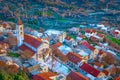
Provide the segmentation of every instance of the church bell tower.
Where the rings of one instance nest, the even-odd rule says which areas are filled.
[[[21,20],[20,19],[19,17],[17,24],[16,25],[17,37],[17,42],[18,40],[17,45],[18,47],[22,45],[23,43],[24,37],[24,33],[23,24]]]

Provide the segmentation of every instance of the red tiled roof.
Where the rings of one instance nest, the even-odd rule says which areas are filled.
[[[38,48],[42,42],[43,41],[37,38],[35,38],[29,35],[25,34],[24,35],[24,42],[28,43],[30,45],[35,48]]]
[[[24,51],[28,50],[34,54],[35,52],[31,49],[25,45],[24,44],[18,48],[23,51]]]
[[[100,55],[104,54],[104,51],[102,50],[100,50],[98,54]]]
[[[94,62],[94,65],[98,66],[96,67],[101,67],[103,65],[99,62]]]
[[[32,77],[32,80],[46,80],[44,79],[40,76],[36,75]],[[49,78],[49,80],[50,80],[50,79]]]
[[[98,39],[96,37],[92,36],[90,38],[91,40],[96,42]]]
[[[93,51],[96,49],[95,47],[91,46],[89,46],[89,49]]]
[[[20,25],[22,25],[23,24],[21,20],[20,19],[19,17],[17,24]]]
[[[60,42],[58,42],[52,45],[57,48],[58,47],[62,46],[63,44]]]
[[[68,36],[64,38],[67,40],[70,40],[71,38],[72,37]]]
[[[119,32],[114,31],[111,33],[115,36],[118,36]]]
[[[102,37],[100,38],[104,37],[104,34],[99,34],[101,33],[97,34],[97,36]]]
[[[89,48],[90,44],[86,41],[82,41],[81,44],[82,45],[83,45],[88,48]]]
[[[82,41],[81,44],[82,45],[93,51],[96,49],[92,46],[86,41]]]
[[[99,74],[101,72],[90,65],[86,63],[83,63],[80,67],[81,69],[90,74],[94,76],[95,77],[97,77]]]
[[[93,29],[85,29],[85,32],[88,33],[95,33],[97,31]]]
[[[32,77],[32,80],[51,80],[50,77],[56,76],[58,75],[51,72],[43,72],[45,73],[38,74]]]
[[[71,71],[67,77],[71,78],[69,79],[72,80],[90,80],[88,78],[77,72],[75,72]]]
[[[108,70],[104,70],[102,71],[107,77],[109,75],[109,71]]]
[[[82,58],[78,55],[72,52],[70,52],[66,55],[69,60],[74,63],[77,64],[80,62],[81,62]]]
[[[84,38],[87,37],[81,34],[79,35],[77,36],[79,37]]]

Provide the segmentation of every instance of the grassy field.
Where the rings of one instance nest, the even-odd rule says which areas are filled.
[[[9,51],[8,56],[14,57],[18,57],[20,56],[16,53],[10,52]]]
[[[111,40],[115,43],[119,45],[120,47],[120,40],[117,39],[111,36],[107,36],[105,37]]]

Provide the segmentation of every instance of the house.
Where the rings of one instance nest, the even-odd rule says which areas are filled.
[[[0,32],[3,32],[8,30],[8,32],[11,27],[7,22],[3,22],[0,26]]]
[[[105,74],[95,68],[90,65],[86,63],[83,63],[80,67],[81,70],[87,74],[89,74],[96,78],[102,78],[106,75]]]
[[[32,77],[32,80],[56,80],[58,75],[54,73],[50,72],[43,72],[45,73],[41,73],[36,75]]]
[[[103,65],[98,61],[97,61],[92,64],[94,64],[94,68],[99,69],[99,68],[103,68]]]
[[[104,41],[103,40],[105,37],[105,35],[101,33],[98,33],[97,36],[98,36],[100,41]]]
[[[25,34],[24,33],[23,25],[21,20],[19,19],[18,18],[18,23],[16,25],[17,39],[18,42],[17,45],[19,48],[19,52],[20,50],[23,54],[20,55],[27,56],[29,58],[33,58],[39,61],[39,60],[43,59],[43,57],[42,50],[46,48],[49,48],[49,43],[45,42],[43,42],[41,38],[38,38],[31,35]],[[25,53],[26,51],[27,53],[28,54]]]
[[[66,36],[64,42],[68,45],[70,46],[74,44],[75,42],[75,40],[69,36]]]
[[[69,47],[65,45],[63,45],[59,47],[54,50],[55,57],[56,55],[61,61],[66,63],[68,59],[67,59],[66,55],[70,52],[72,52],[72,49]]]
[[[101,24],[97,24],[97,28],[99,29],[107,32],[108,29],[105,25]]]
[[[73,51],[74,52],[79,55],[86,60],[88,60],[89,59],[92,52],[88,49],[86,49],[86,47],[79,44],[79,41],[77,45],[73,45],[72,49]]]
[[[61,42],[57,42],[51,46],[55,47],[54,48],[56,47],[57,48],[63,45]]]
[[[69,46],[65,45],[63,45],[57,48],[62,52],[62,54],[66,55],[70,52],[72,52],[72,50]]]
[[[116,37],[116,38],[120,38],[120,30],[118,29],[112,31],[112,35]]]
[[[93,36],[90,36],[90,39],[94,42],[98,42],[99,41],[97,37]]]
[[[13,64],[13,61],[10,57],[6,56],[0,56],[0,60],[5,61],[3,62],[7,62],[5,63],[9,65]]]
[[[8,46],[8,44],[3,42],[4,41],[0,41],[0,56],[2,56],[6,55]]]
[[[97,34],[97,31],[93,29],[87,29],[83,30],[85,31],[85,36],[88,37],[92,36]]]
[[[49,36],[50,40],[52,40],[56,42],[63,42],[66,36],[66,32],[56,30],[52,29],[50,29],[44,32],[44,33],[48,38]]]
[[[83,59],[80,55],[79,55],[75,53],[71,52],[70,52],[66,55],[68,59],[68,60],[67,64],[71,67],[75,69],[75,70],[79,70],[80,63],[81,65],[82,63],[86,61],[84,60]]]
[[[84,38],[86,38],[84,35],[80,34],[76,37],[76,41],[78,42],[82,40]]]
[[[92,53],[88,53],[90,54],[90,58],[93,57],[91,58],[95,58],[99,51],[98,49],[92,46],[86,41],[84,40],[85,41],[81,41],[80,44],[81,45],[85,47],[90,51],[88,52],[90,52]]]
[[[106,76],[110,76],[110,75],[109,71],[105,69],[106,70],[102,70],[102,71],[105,75]]]
[[[48,66],[47,65],[42,63],[41,65],[41,63],[39,64],[36,60],[32,59],[29,60],[22,64],[24,65],[22,67],[24,71],[31,74],[32,75],[34,75],[45,72],[48,72]]]
[[[106,56],[105,52],[103,50],[99,50],[98,56],[102,58],[102,57]]]
[[[71,71],[69,74],[68,76],[67,74],[67,79],[65,80],[88,80],[90,79],[77,72],[75,72]]]
[[[75,34],[79,33],[80,29],[81,28],[75,27],[73,27],[68,30],[68,31],[73,34]]]
[[[5,31],[5,27],[4,29],[3,25],[0,24],[0,32],[1,32]]]

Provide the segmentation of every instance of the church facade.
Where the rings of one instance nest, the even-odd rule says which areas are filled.
[[[40,38],[38,38],[28,34],[24,34],[24,30],[22,21],[19,19],[16,25],[17,37],[17,42],[18,40],[17,46],[19,47],[19,51],[23,52],[21,53],[23,54],[19,54],[28,59],[33,58],[37,60],[38,61],[42,59],[43,59],[43,54],[45,53],[42,53],[42,50],[49,48],[49,43],[48,43],[42,39]]]

